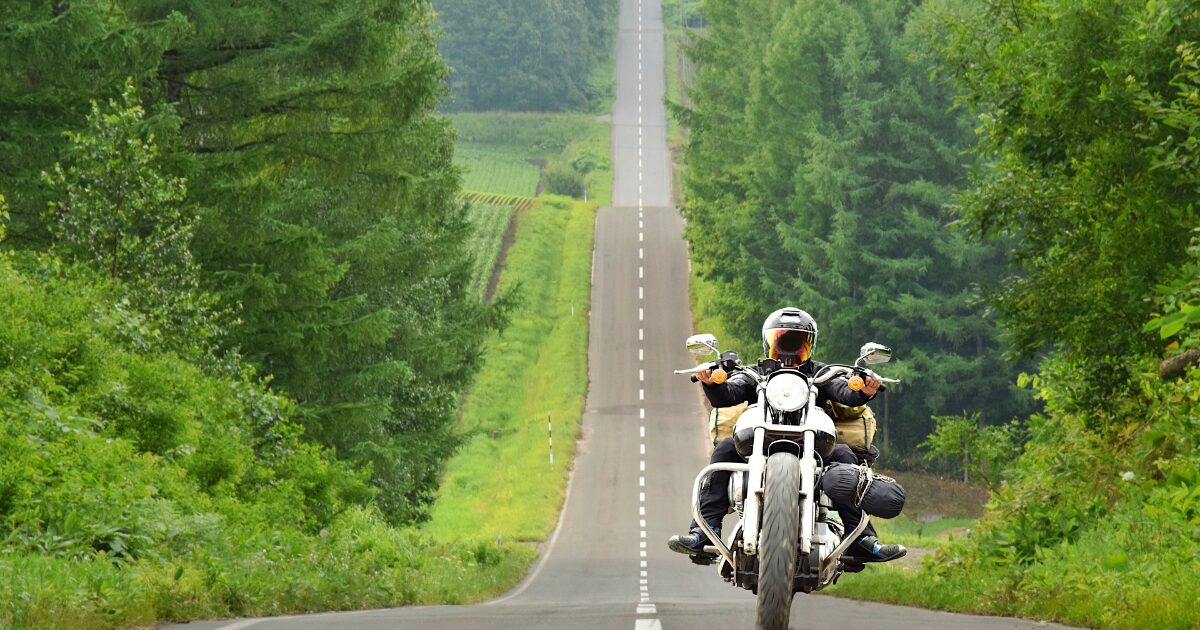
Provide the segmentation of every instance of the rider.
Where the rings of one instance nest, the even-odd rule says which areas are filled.
[[[796,308],[786,307],[770,314],[763,323],[762,334],[764,354],[811,377],[820,372],[824,365],[810,359],[818,336],[816,323],[808,313]],[[714,382],[710,369],[696,375],[709,402],[715,407],[728,407],[757,400],[757,383],[748,375],[736,371],[722,383]],[[729,509],[728,482],[731,472],[718,471],[711,474],[700,496],[700,514],[712,530],[720,535],[722,521]],[[822,406],[827,398],[847,406],[861,406],[872,400],[882,383],[877,377],[869,376],[864,379],[865,385],[858,391],[851,390],[845,378],[832,379],[818,386],[818,406]],[[907,550],[901,545],[880,543],[873,527],[869,523],[863,533],[847,550],[846,555],[861,562],[885,562],[904,556]],[[672,536],[667,545],[671,550],[692,556],[697,561],[715,560],[715,555],[702,550],[710,541],[694,520],[688,534]],[[745,463],[746,459],[737,452],[733,438],[727,438],[716,446],[710,458],[710,463],[725,462]],[[852,505],[835,503],[847,532],[853,531],[861,519],[860,510]],[[827,463],[860,464],[859,459],[847,445],[837,444]]]

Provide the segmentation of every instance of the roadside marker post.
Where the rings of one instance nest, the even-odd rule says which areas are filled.
[[[553,453],[552,428],[551,415],[549,414],[547,415],[548,443],[549,462],[552,466],[554,462]]]

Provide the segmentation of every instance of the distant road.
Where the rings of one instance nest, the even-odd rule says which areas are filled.
[[[754,596],[723,584],[712,567],[698,567],[666,548],[666,538],[687,528],[692,478],[707,460],[703,431],[703,412],[696,386],[670,372],[694,364],[682,341],[692,332],[688,298],[688,261],[680,217],[673,207],[663,101],[665,44],[659,0],[622,0],[616,65],[617,91],[613,114],[614,208],[600,210],[597,221],[589,360],[591,380],[575,471],[560,526],[527,580],[507,595],[484,605],[421,607],[275,618],[203,622],[171,627],[193,629],[255,630],[437,628],[459,630],[590,628],[632,630],[753,628]],[[791,627],[833,630],[917,628],[921,630],[1002,629],[1043,628],[1047,625],[996,618],[964,616],[815,596],[796,596]]]

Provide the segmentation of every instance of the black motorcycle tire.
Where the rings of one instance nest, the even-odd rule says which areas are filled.
[[[767,460],[762,525],[759,540],[756,626],[757,630],[787,630],[793,593],[799,532],[799,506],[800,468],[798,458],[790,452],[779,452],[770,456]]]

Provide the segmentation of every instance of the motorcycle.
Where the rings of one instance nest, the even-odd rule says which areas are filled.
[[[867,526],[870,517],[864,512],[856,530],[845,534],[840,521],[830,517],[832,504],[820,486],[825,461],[837,442],[834,421],[817,404],[818,386],[834,378],[847,377],[851,389],[862,389],[865,377],[873,376],[885,383],[899,383],[897,379],[883,378],[864,366],[889,362],[892,350],[878,343],[865,343],[854,365],[829,364],[812,377],[769,358],[747,367],[741,364],[735,352],[720,353],[715,336],[702,334],[687,338],[687,348],[697,356],[717,354],[719,359],[674,373],[691,375],[711,369],[713,381],[722,382],[733,372],[747,373],[757,384],[757,402],[750,405],[735,425],[734,438],[743,454],[750,447],[747,463],[717,463],[706,466],[696,477],[692,491],[692,516],[713,544],[704,550],[719,557],[719,575],[727,582],[757,594],[756,628],[771,630],[787,628],[794,594],[816,592],[836,582],[842,572],[863,570],[861,564],[854,566],[842,561],[842,555]],[[731,471],[729,494],[739,520],[723,541],[700,515],[700,490],[712,472]]]

